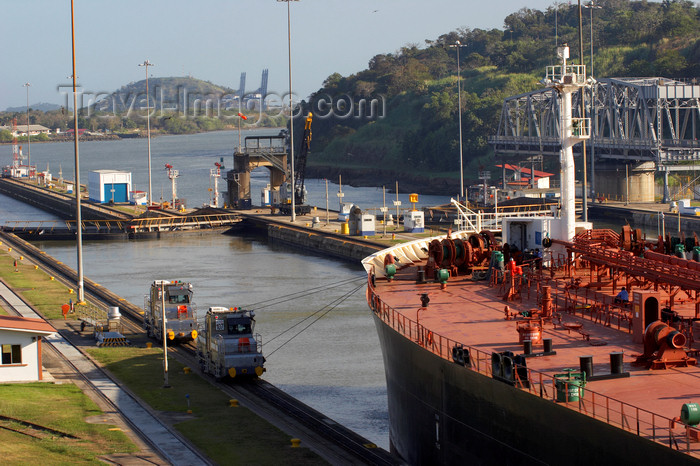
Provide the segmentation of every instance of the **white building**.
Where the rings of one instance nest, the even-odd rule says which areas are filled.
[[[17,125],[15,132],[12,126],[0,126],[0,130],[7,130],[12,132],[13,137],[26,136],[28,131],[33,137],[40,134],[50,134],[50,129],[41,125],[32,124],[28,125],[24,124],[25,125]]]
[[[0,382],[35,381],[42,380],[42,348],[41,337],[57,332],[52,326],[42,319],[7,316],[0,316]]]
[[[129,202],[129,194],[132,190],[131,179],[131,172],[120,171],[116,170],[94,170],[89,172],[88,177],[88,184],[89,200],[92,202],[106,203],[110,202],[119,203],[124,203]]]

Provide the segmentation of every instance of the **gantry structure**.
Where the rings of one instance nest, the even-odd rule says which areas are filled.
[[[575,117],[591,117],[591,139],[587,145],[587,155],[602,166],[633,165],[664,174],[664,197],[667,197],[668,175],[670,171],[685,171],[694,169],[693,165],[700,160],[700,86],[695,82],[685,82],[659,77],[648,78],[607,78],[598,80],[590,87],[574,95],[572,105]],[[560,103],[555,90],[548,88],[510,97],[504,100],[497,134],[488,139],[496,154],[527,157],[541,155],[558,155],[561,149],[560,118]],[[585,115],[581,115],[580,98],[584,98]],[[582,146],[578,144],[573,150],[580,155]]]

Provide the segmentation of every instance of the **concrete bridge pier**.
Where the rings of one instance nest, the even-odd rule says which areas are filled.
[[[252,196],[250,184],[251,173],[253,169],[262,166],[268,168],[269,172],[269,181],[271,188],[277,189],[286,181],[286,173],[278,167],[281,166],[286,166],[286,154],[278,156],[279,161],[276,165],[271,163],[266,159],[255,154],[241,153],[236,153],[234,159],[234,169],[227,172],[227,205],[236,208],[242,209],[249,208],[252,201]]]
[[[623,200],[627,202],[655,202],[655,164],[649,161],[645,162],[631,161],[627,164],[619,161],[596,161],[596,171],[594,191],[599,198]]]

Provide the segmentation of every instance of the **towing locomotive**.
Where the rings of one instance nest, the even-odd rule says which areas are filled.
[[[193,292],[192,284],[176,280],[155,280],[151,285],[149,295],[145,297],[144,310],[144,321],[143,325],[149,337],[154,337],[160,341],[163,337],[163,315],[165,319],[165,330],[168,340],[177,343],[182,343],[196,340],[198,333],[198,327],[196,317],[196,305],[192,302]]]
[[[265,359],[262,354],[262,344],[260,335],[253,333],[255,324],[254,311],[235,308],[215,307],[210,307],[205,318],[204,328],[197,338],[197,357],[203,372],[208,373],[220,380],[228,375],[231,379],[238,377],[260,377],[265,370],[264,365]]]

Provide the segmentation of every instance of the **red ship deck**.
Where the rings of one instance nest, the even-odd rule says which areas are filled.
[[[457,343],[468,348],[471,368],[487,376],[492,377],[492,353],[511,352],[518,355],[524,352],[517,327],[525,323],[534,310],[541,310],[541,286],[551,286],[553,316],[543,319],[542,339],[551,339],[553,355],[527,356],[527,384],[516,378],[515,386],[564,406],[662,444],[700,458],[700,444],[692,438],[698,431],[677,421],[684,403],[700,402],[700,367],[692,365],[653,370],[634,362],[644,351],[644,344],[634,342],[632,319],[634,304],[613,305],[614,296],[625,282],[606,280],[601,280],[599,289],[585,285],[599,279],[588,262],[578,263],[579,267],[558,267],[553,274],[550,269],[526,269],[520,294],[507,299],[511,276],[507,272],[503,283],[473,280],[472,275],[450,277],[445,288],[433,281],[417,284],[418,268],[424,269],[426,261],[413,259],[411,265],[400,267],[392,281],[387,281],[380,272],[369,284],[368,300],[375,313],[386,323],[419,345],[449,360],[453,359],[452,350]],[[579,373],[580,356],[593,356],[593,379],[587,382],[581,399],[576,401],[559,400],[553,377],[570,367]],[[668,304],[669,290],[674,296],[673,311],[688,319],[696,317],[693,293],[656,286],[662,308]],[[596,379],[611,374],[611,353],[623,352],[623,374],[612,378]],[[693,356],[692,348],[700,348],[692,339],[692,325],[681,330],[688,337],[689,355]],[[534,344],[532,354],[543,353],[543,345]],[[428,293],[429,305],[422,307],[421,296]],[[506,319],[506,305],[512,317]]]

